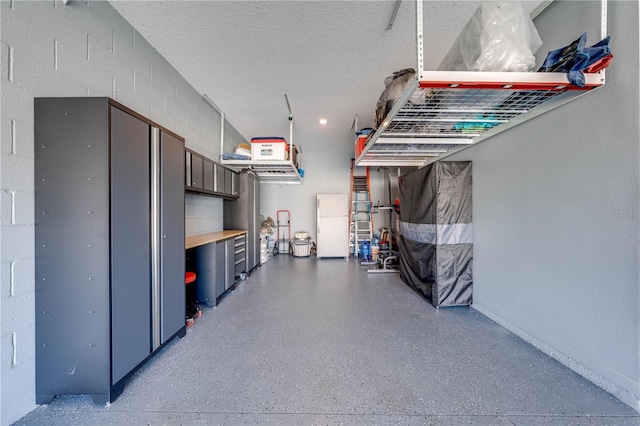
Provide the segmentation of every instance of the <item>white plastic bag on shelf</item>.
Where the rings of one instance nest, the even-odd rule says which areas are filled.
[[[527,72],[535,69],[535,53],[543,43],[530,17],[519,2],[505,1],[492,4],[482,4],[476,11],[464,28],[443,60],[438,69],[444,71],[494,71]]]

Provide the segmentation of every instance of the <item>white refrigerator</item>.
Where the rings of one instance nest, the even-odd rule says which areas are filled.
[[[349,198],[348,194],[317,194],[317,258],[328,257],[340,257],[349,258]]]

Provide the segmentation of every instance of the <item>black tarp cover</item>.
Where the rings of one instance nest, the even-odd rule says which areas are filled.
[[[472,301],[473,226],[472,221],[472,162],[453,162],[439,161],[399,178],[400,204],[400,236],[399,240],[400,262],[400,275],[403,281],[437,307],[444,306],[471,305]]]

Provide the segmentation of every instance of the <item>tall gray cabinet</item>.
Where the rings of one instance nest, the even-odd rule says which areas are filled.
[[[122,391],[126,379],[155,352],[173,338],[185,335],[184,230],[184,140],[114,101],[107,98],[36,98],[35,103],[35,124],[36,290],[36,403],[47,403],[57,394],[89,394],[97,404],[113,401]]]
[[[255,174],[246,171],[239,174],[239,191],[237,200],[225,200],[223,209],[224,213],[224,225],[225,229],[238,229],[247,230],[246,243],[246,271],[249,272],[260,264],[260,217],[259,213],[260,205],[260,186],[258,178]]]

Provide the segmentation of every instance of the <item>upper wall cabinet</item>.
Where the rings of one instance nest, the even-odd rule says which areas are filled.
[[[227,199],[237,199],[239,192],[239,182],[238,173],[211,160],[189,149],[185,149],[185,190],[188,192],[220,197]]]

